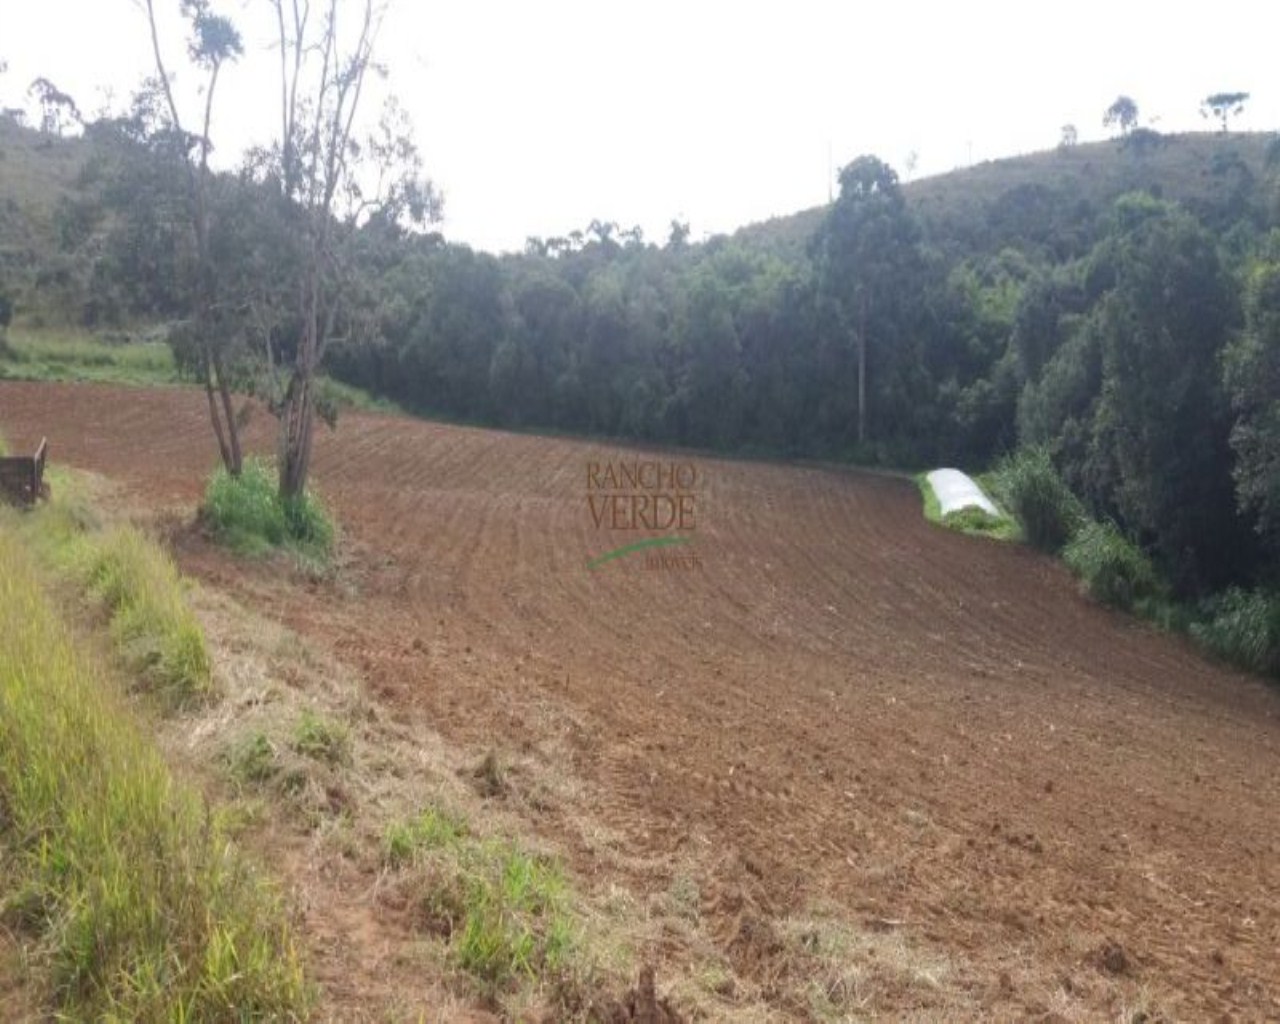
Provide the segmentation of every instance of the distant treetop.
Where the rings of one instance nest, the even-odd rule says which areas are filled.
[[[1139,112],[1138,107],[1133,99],[1125,95],[1120,95],[1107,109],[1104,114],[1103,123],[1104,127],[1115,125],[1119,127],[1122,134],[1128,134],[1138,123]]]
[[[1206,97],[1202,102],[1200,110],[1202,116],[1207,118],[1212,117],[1220,121],[1222,134],[1226,134],[1229,129],[1229,120],[1243,111],[1245,103],[1251,95],[1246,92],[1219,92]]]

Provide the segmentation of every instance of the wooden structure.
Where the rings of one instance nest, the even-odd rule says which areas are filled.
[[[37,499],[47,495],[43,478],[48,448],[47,439],[42,439],[34,456],[26,457],[0,457],[0,498],[24,506],[34,505]]]

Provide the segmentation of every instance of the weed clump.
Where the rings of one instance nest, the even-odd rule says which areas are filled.
[[[1075,537],[1063,550],[1063,558],[1068,567],[1083,581],[1089,594],[1102,603],[1124,609],[1131,609],[1141,602],[1157,597],[1161,589],[1159,578],[1151,561],[1138,547],[1128,540],[1113,525],[1090,522],[1079,530]]]
[[[241,738],[227,751],[227,766],[232,779],[241,786],[251,786],[266,783],[277,775],[281,768],[275,747],[263,731],[255,731]]]
[[[384,837],[384,858],[389,868],[417,871],[422,883],[419,901],[425,914],[439,925],[433,929],[446,936],[458,965],[486,985],[498,989],[520,977],[535,978],[559,972],[566,966],[574,944],[575,929],[568,909],[568,887],[557,861],[528,851],[511,842],[475,837],[463,819],[430,807],[415,818],[389,825]]]
[[[425,810],[417,817],[392,823],[388,826],[384,838],[384,859],[390,867],[402,867],[415,861],[422,852],[446,848],[469,835],[469,829],[464,819],[433,807]]]
[[[298,754],[335,766],[349,763],[351,758],[351,740],[349,731],[340,724],[332,722],[317,715],[309,709],[304,709],[294,730],[293,739],[293,748]]]
[[[271,466],[260,458],[245,459],[240,476],[233,476],[220,466],[209,480],[201,513],[222,541],[240,554],[258,556],[276,548],[291,548],[306,557],[325,559],[331,554],[335,533],[332,517],[318,497],[310,491],[294,499],[281,499]]]
[[[1054,466],[1047,450],[1043,448],[1026,448],[1003,460],[994,472],[993,479],[1001,502],[1021,523],[1025,537],[1034,546],[1050,553],[1057,553],[1067,544],[1088,519],[1083,505],[1062,480]]]
[[[1280,675],[1280,596],[1260,590],[1249,591],[1233,587],[1205,602],[1201,609],[1202,619],[1190,626],[1191,635],[1209,651],[1226,661],[1250,670],[1272,676]]]

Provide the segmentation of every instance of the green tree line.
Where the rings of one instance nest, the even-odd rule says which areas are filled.
[[[1276,571],[1280,500],[1280,233],[1274,172],[1256,172],[1224,141],[1214,153],[1209,189],[1193,202],[1162,200],[1159,181],[1108,202],[1067,201],[1047,183],[1019,182],[975,216],[959,202],[923,215],[886,163],[867,155],[841,170],[839,193],[797,245],[760,231],[693,244],[683,223],[658,243],[604,221],[553,239],[531,239],[523,254],[491,256],[408,225],[395,209],[342,226],[342,293],[326,325],[328,373],[423,413],[500,426],[583,433],[739,452],[828,458],[901,466],[953,463],[978,468],[1023,445],[1046,446],[1063,477],[1096,518],[1110,520],[1151,555],[1180,594],[1201,596],[1231,583],[1270,583]],[[198,303],[236,389],[272,396],[269,367],[290,364],[302,333],[270,290],[284,287],[273,268],[296,264],[298,227],[275,179],[279,161],[209,178],[205,272],[186,223],[185,160],[145,91],[130,115],[85,126],[92,152],[79,191],[57,208],[59,293],[89,324],[153,318],[189,324]],[[180,329],[173,343],[199,377],[200,352]],[[406,193],[400,203],[435,203],[434,195]],[[1139,169],[1150,154],[1116,150]]]

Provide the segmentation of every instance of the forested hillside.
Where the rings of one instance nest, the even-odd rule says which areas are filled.
[[[327,365],[332,374],[420,412],[495,425],[599,434],[735,451],[841,459],[906,467],[947,462],[979,469],[1022,446],[1041,446],[1093,517],[1113,522],[1151,556],[1177,593],[1201,596],[1233,583],[1269,584],[1280,501],[1280,210],[1271,136],[1218,134],[1164,137],[1140,128],[1116,140],[999,161],[905,185],[874,156],[845,167],[832,205],[696,244],[682,223],[660,242],[600,220],[556,239],[531,239],[522,255],[491,256],[379,217],[359,223],[341,251],[348,280]],[[4,289],[27,320],[65,319],[91,326],[185,321],[193,301],[191,245],[179,164],[133,120],[91,124],[81,140],[59,140],[0,122]],[[288,348],[289,325],[254,318],[253,288],[269,289],[273,250],[289,228],[274,215],[263,180],[250,169],[217,178],[210,198],[222,344],[244,387],[254,388],[264,347]]]

